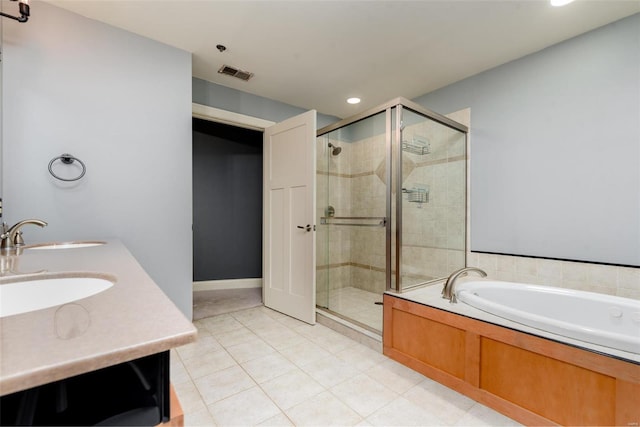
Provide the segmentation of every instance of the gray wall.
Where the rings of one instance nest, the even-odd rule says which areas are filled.
[[[192,85],[193,97],[193,102],[224,110],[272,121],[276,123],[303,113],[307,110],[284,103],[226,87],[194,77]],[[318,113],[317,116],[317,126],[320,128],[336,122],[339,118]]]
[[[263,132],[245,129],[193,118],[193,249],[194,281],[262,278],[263,154]]]
[[[116,237],[121,240],[160,287],[190,319],[192,310],[191,105],[191,57],[188,53],[71,13],[42,2],[33,2],[31,19],[25,25],[4,20],[3,123],[3,190],[6,219],[12,223],[28,217],[42,218],[50,223],[45,229],[24,227],[26,242]],[[46,167],[52,158],[67,151],[86,162],[87,175],[76,184],[66,184],[51,178]]]
[[[420,97],[415,102],[444,114],[471,106],[471,250],[535,256],[640,266],[640,13]]]

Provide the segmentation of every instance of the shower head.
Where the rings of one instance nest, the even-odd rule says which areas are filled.
[[[332,150],[331,154],[334,156],[335,156],[339,155],[342,149],[341,147],[335,146],[331,143],[328,143],[328,146],[333,149]]]

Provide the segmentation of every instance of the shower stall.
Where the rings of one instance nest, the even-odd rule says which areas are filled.
[[[402,98],[398,98],[378,107],[321,129],[317,132],[317,208],[316,303],[319,310],[328,312],[373,332],[382,333],[382,295],[387,289],[399,292],[440,280],[466,264],[466,249],[467,127],[457,122]]]

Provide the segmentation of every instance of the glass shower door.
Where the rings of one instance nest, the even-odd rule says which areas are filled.
[[[386,288],[386,211],[387,205],[386,166],[386,144],[385,111],[318,137],[318,174],[317,179],[319,227],[317,255],[317,305],[368,328],[379,332],[382,328],[382,295]]]

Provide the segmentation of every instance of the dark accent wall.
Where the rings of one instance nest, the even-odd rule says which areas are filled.
[[[263,159],[262,146],[263,137],[262,132],[235,127],[193,118],[193,250],[194,254],[193,281],[251,278],[262,278],[262,163]]]

